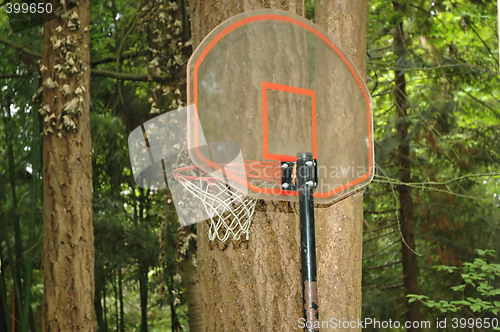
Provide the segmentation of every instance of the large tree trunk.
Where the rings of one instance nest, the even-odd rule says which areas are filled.
[[[403,22],[398,22],[394,31],[394,50],[397,60],[395,74],[395,88],[394,92],[397,114],[397,137],[399,144],[396,157],[398,162],[398,177],[403,183],[407,183],[411,182],[410,142],[408,128],[408,103],[406,91],[406,79],[404,71],[398,67],[405,63],[406,55],[406,48],[404,44],[404,39]],[[397,189],[399,194],[400,208],[401,232],[403,237],[402,250],[403,279],[405,294],[418,294],[419,290],[418,283],[418,273],[416,256],[414,252],[415,244],[414,233],[413,210],[413,205],[410,187],[405,185],[400,185]],[[418,300],[410,303],[406,300],[407,311],[406,316],[406,321],[419,321],[420,317]],[[394,8],[396,12],[401,12],[401,6],[396,2],[394,2]],[[407,331],[416,331],[416,329],[408,328]]]
[[[329,207],[317,209],[317,221],[316,238],[318,258],[318,279],[320,314],[323,319],[337,318],[343,321],[355,321],[361,317],[362,301],[361,291],[362,267],[363,192],[358,192]],[[367,21],[368,16],[367,1],[363,0],[316,0],[316,21],[345,53],[358,70],[362,78],[365,78],[366,68]],[[351,138],[346,137],[343,144],[348,144]],[[346,96],[337,96],[337,98],[349,98]],[[357,327],[350,330],[359,330]]]
[[[92,214],[92,186],[91,145],[89,111],[90,99],[89,30],[89,0],[80,0],[77,6],[70,8],[70,2],[52,1],[53,8],[63,7],[65,14],[44,24],[44,46],[41,67],[43,86],[43,104],[40,112],[43,117],[43,153],[44,247],[43,259],[44,271],[44,331],[95,331],[94,304],[94,256]]]
[[[201,223],[198,228],[198,272],[200,287],[202,331],[280,331],[299,330],[299,320],[302,316],[302,293],[300,269],[300,240],[298,204],[285,202],[270,202],[260,201],[251,226],[250,240],[237,243],[220,244],[208,242],[206,223]],[[316,207],[316,237],[318,268],[318,283],[320,320],[325,319],[356,320],[361,314],[361,260],[362,238],[362,194],[358,192],[335,204]],[[367,9],[365,1],[338,1],[317,1],[317,21],[347,53],[354,63],[363,73],[365,69]],[[224,20],[241,12],[259,8],[281,9],[304,15],[304,1],[226,1],[222,2],[193,0],[190,4],[192,32],[194,45],[198,44],[205,35]]]

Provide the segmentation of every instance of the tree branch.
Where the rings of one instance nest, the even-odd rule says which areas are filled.
[[[379,214],[392,213],[398,210],[396,209],[388,209],[390,210],[372,211],[364,211],[364,213],[369,214]]]
[[[122,53],[120,58],[123,59],[128,59],[148,54],[151,52],[148,50],[141,50],[143,51],[126,52]],[[92,66],[96,66],[102,64],[108,63],[116,61],[116,56],[111,56],[99,59],[91,60],[91,64]]]
[[[363,257],[363,260],[365,260],[373,257],[381,253],[391,247],[401,242],[402,242],[401,238],[400,240],[397,240],[383,248],[374,253],[371,254]]]
[[[91,76],[108,77],[113,78],[117,80],[128,81],[141,81],[160,82],[166,84],[173,84],[177,83],[173,81],[169,82],[167,80],[172,77],[158,75],[140,74],[127,73],[91,68]],[[41,54],[4,38],[0,38],[0,43],[9,46],[26,55],[37,59],[41,58]],[[103,59],[98,59],[94,62],[91,62],[91,64],[97,64],[102,63],[111,62],[110,58],[105,58]],[[131,57],[142,54],[147,51],[140,52],[132,52],[121,56]],[[0,78],[16,78],[14,77],[6,77],[0,76]]]
[[[0,37],[0,43],[7,45],[11,47],[28,56],[36,58],[41,58],[41,54],[35,51],[29,49],[21,45],[15,43],[11,41]]]
[[[169,82],[167,81],[170,77],[158,75],[152,74],[154,75],[144,74],[136,74],[119,72],[108,70],[104,70],[92,68],[91,71],[91,75],[93,76],[108,77],[113,78],[118,80],[129,81],[152,81],[165,83],[169,84],[173,84],[176,82]]]
[[[400,179],[395,179],[379,175],[374,175],[378,180],[374,182],[385,183],[389,183],[397,185],[408,186],[420,189],[425,189],[429,186],[434,186],[443,185],[445,186],[458,181],[469,178],[484,177],[499,177],[500,173],[492,172],[490,173],[477,173],[469,174],[461,176],[448,180],[440,182],[439,181],[417,182],[405,182],[398,180]]]
[[[477,98],[467,91],[463,89],[461,91],[468,95],[469,97],[480,104],[488,109],[492,112],[498,117],[500,118],[500,113],[499,113],[493,108],[484,102]]]
[[[397,232],[397,230],[395,230],[385,233],[374,236],[363,240],[363,244],[364,243],[380,238],[390,235]]]
[[[369,230],[365,231],[365,233],[376,232],[380,231],[381,230],[385,229],[398,225],[397,221],[396,223],[388,224],[390,225],[385,225],[373,230]]]
[[[5,79],[18,78],[27,77],[30,75],[26,74],[0,74],[0,79]]]
[[[371,270],[383,268],[392,266],[401,264],[403,262],[401,261],[397,261],[395,262],[389,263],[377,266],[369,267],[365,267],[366,270]]]

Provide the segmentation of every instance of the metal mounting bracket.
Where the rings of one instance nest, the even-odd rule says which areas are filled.
[[[298,190],[297,181],[297,162],[290,162],[283,161],[281,164],[281,189],[289,191],[294,191]],[[311,161],[307,161],[305,165],[307,169],[306,173],[308,176],[306,181],[306,185],[312,188],[317,188],[318,181],[317,160],[316,158]]]

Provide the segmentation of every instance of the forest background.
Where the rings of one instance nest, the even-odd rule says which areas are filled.
[[[376,164],[376,176],[364,193],[363,272],[363,316],[386,320],[405,316],[418,310],[420,319],[434,320],[439,317],[493,318],[500,313],[500,268],[498,264],[500,216],[499,164],[500,96],[497,10],[495,2],[483,0],[395,1],[369,0],[368,5],[367,84],[373,99]],[[92,141],[92,203],[95,249],[95,314],[98,331],[174,331],[187,330],[190,323],[189,298],[198,296],[190,293],[188,283],[196,248],[197,229],[178,227],[173,204],[168,192],[154,192],[136,187],[131,173],[127,145],[127,134],[149,118],[185,105],[185,67],[192,50],[188,3],[184,0],[131,2],[126,0],[90,3],[90,122]],[[43,303],[42,251],[43,235],[42,142],[45,118],[39,94],[42,83],[39,75],[44,41],[39,26],[13,33],[5,10],[0,10],[0,228],[0,331],[12,331],[14,325],[26,331],[41,331]],[[315,1],[307,0],[305,16],[313,22],[317,15]],[[407,294],[419,294],[409,301]]]

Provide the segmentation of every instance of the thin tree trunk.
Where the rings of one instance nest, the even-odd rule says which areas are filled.
[[[20,293],[19,288],[21,287],[20,283],[20,279],[18,277],[17,273],[17,269],[15,266],[15,254],[13,253],[8,240],[4,240],[5,245],[7,252],[7,258],[10,262],[10,270],[12,277],[13,282],[12,289],[13,294],[12,309],[12,325],[17,326],[19,321],[18,314],[18,310],[14,310],[21,307],[21,300],[18,294]]]
[[[148,270],[147,266],[146,266],[139,262],[139,280],[140,296],[141,318],[141,325],[140,332],[148,332],[147,312],[148,314]]]
[[[18,326],[16,318],[17,306],[18,308],[17,302],[17,298],[15,290],[13,288],[12,293],[12,330],[14,331],[16,330],[16,326]]]
[[[185,288],[185,295],[188,306],[188,323],[190,331],[202,331],[201,322],[201,309],[200,296],[201,296],[199,279],[196,268],[195,255],[188,249],[186,256],[182,262],[183,274],[182,281]]]
[[[124,307],[123,288],[123,278],[122,276],[121,265],[118,269],[118,282],[120,310],[120,314],[119,319],[120,322],[119,329],[120,332],[124,332],[125,331],[124,324]]]
[[[176,267],[180,263],[176,262],[175,254],[175,250],[178,246],[177,240],[178,242],[179,237],[175,238],[173,232],[174,225],[172,225],[169,216],[168,200],[165,195],[164,205],[165,203],[165,216],[160,225],[160,239],[159,243],[160,247],[160,253],[158,258],[160,267],[161,265],[164,270],[163,277],[166,289],[165,290],[168,295],[177,288],[174,284],[174,273],[176,273]],[[180,326],[176,310],[176,305],[174,297],[169,297],[168,304],[169,304],[171,319],[171,328],[172,332],[177,332]],[[174,224],[177,228],[178,223]]]
[[[107,332],[108,330],[107,317],[107,303],[106,299],[107,295],[106,286],[106,275],[104,272],[102,282],[102,297],[103,305],[102,303],[103,310],[104,332]]]
[[[410,148],[408,128],[408,103],[406,91],[406,79],[404,71],[399,68],[401,64],[405,63],[406,55],[403,26],[403,22],[399,22],[394,31],[394,51],[397,57],[395,76],[395,91],[394,91],[397,113],[397,137],[399,144],[397,150],[398,176],[403,183],[407,183],[411,182],[411,171]],[[403,236],[402,249],[403,282],[404,284],[405,294],[418,294],[418,273],[416,256],[413,251],[415,247],[413,213],[413,205],[410,186],[400,185],[397,189],[399,194],[401,231]],[[418,301],[410,303],[406,300],[407,311],[406,316],[406,321],[419,321],[420,317]],[[395,11],[397,12],[401,11],[401,7],[397,2],[393,2]],[[416,329],[409,328],[408,331],[416,331]]]
[[[171,328],[172,332],[176,332],[179,331],[179,327],[178,329],[179,323],[178,318],[176,312],[174,304],[171,302],[169,306],[170,306],[171,322]]]
[[[148,332],[147,312],[148,314],[148,266],[143,257],[138,257],[138,269],[139,287],[140,297],[141,319],[141,323],[140,332]],[[138,224],[147,226],[145,222],[145,215],[148,215],[145,211],[147,207],[146,200],[146,193],[147,189],[143,188],[139,188],[139,197],[135,196],[136,200],[136,205],[138,205],[137,216],[136,214],[134,220],[137,226]]]
[[[15,238],[14,246],[15,252],[16,262],[21,261],[23,257],[23,250],[21,237],[21,233],[18,209],[18,204],[16,188],[15,163],[14,157],[12,128],[14,128],[12,123],[12,118],[9,110],[7,110],[7,117],[5,121],[5,126],[6,130],[5,133],[7,144],[7,151],[9,170],[9,179],[11,190],[12,205],[13,207],[12,219],[14,231],[14,240]],[[18,275],[21,279],[21,271],[18,267]]]
[[[11,267],[13,274],[17,301],[16,304],[18,308],[15,315],[15,320],[21,328],[24,324],[25,325],[21,318],[22,296],[23,285],[22,280],[22,268],[23,250],[21,237],[20,220],[18,209],[18,205],[16,187],[15,164],[12,139],[13,141],[11,118],[10,110],[7,110],[7,116],[4,120],[4,124],[6,129],[5,133],[5,137],[7,144],[7,154],[9,169],[9,180],[11,189],[12,211],[10,220],[12,221],[14,232],[14,252],[10,251]]]
[[[37,227],[37,210],[41,193],[40,187],[41,159],[40,154],[41,150],[39,116],[38,112],[32,112],[32,126],[33,134],[31,142],[31,158],[32,172],[30,188],[31,203],[29,209],[29,220],[27,225],[28,231],[28,238],[26,244],[27,249],[35,246]],[[25,255],[24,274],[24,297],[21,318],[22,323],[21,332],[28,332],[28,320],[31,331],[35,331],[35,325],[31,302],[32,294],[32,286],[33,266],[34,254],[31,250]]]
[[[105,331],[104,324],[104,316],[102,302],[102,282],[103,278],[97,276],[102,276],[103,272],[99,271],[101,269],[98,267],[96,267],[96,278],[95,297],[94,302],[95,300],[95,312],[97,324],[97,331],[99,332],[103,332]]]
[[[8,331],[8,326],[7,319],[8,315],[6,298],[7,294],[7,291],[5,277],[5,268],[3,263],[0,267],[0,331]],[[2,242],[3,244],[3,237],[0,237],[0,262],[5,262],[3,255]]]
[[[71,3],[53,0],[53,8],[62,7],[65,14],[44,24],[43,53],[41,63],[41,71],[43,86],[43,104],[40,111],[43,117],[43,147],[44,251],[43,255],[44,277],[44,332],[60,331],[95,331],[94,294],[94,243],[92,219],[92,172],[90,122],[89,114],[90,106],[89,20],[89,0],[80,0],[76,6],[69,7]]]
[[[115,321],[116,331],[119,331],[119,301],[117,279],[117,274],[115,270],[112,277],[112,283],[114,292],[114,296],[115,316]]]
[[[250,240],[236,245],[230,241],[227,245],[212,244],[208,241],[206,223],[200,223],[198,229],[198,275],[200,286],[202,325],[201,331],[283,331],[298,330],[298,321],[302,316],[302,292],[300,270],[300,241],[298,205],[285,202],[259,202],[252,222]],[[326,319],[356,320],[361,314],[362,194],[358,192],[335,204],[316,209],[316,236],[318,269],[319,315]],[[316,1],[317,21],[344,49],[349,57],[363,74],[365,70],[367,3],[361,0],[353,1]],[[260,8],[284,9],[304,16],[304,1],[225,1],[216,6],[213,2],[193,0],[190,4],[193,45],[197,45],[205,35],[224,20],[242,11]]]

